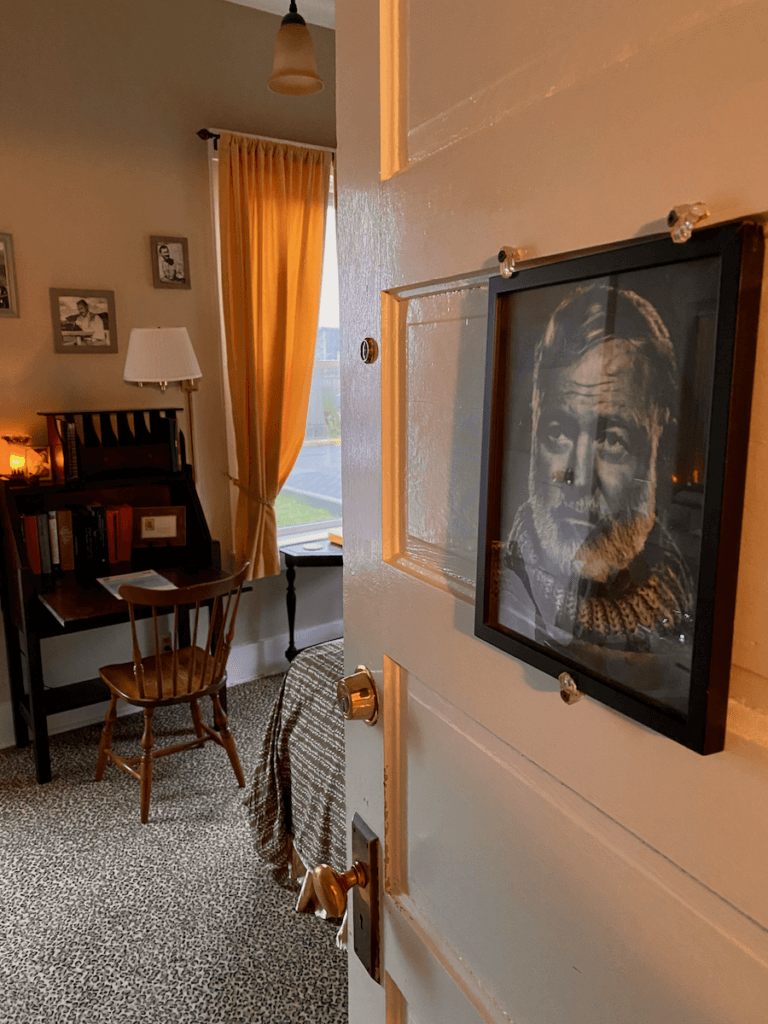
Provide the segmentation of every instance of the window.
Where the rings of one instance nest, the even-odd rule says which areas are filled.
[[[313,374],[304,443],[295,465],[275,503],[279,535],[331,528],[341,524],[341,429],[339,308],[335,213],[332,179],[330,200],[327,214],[320,307]]]

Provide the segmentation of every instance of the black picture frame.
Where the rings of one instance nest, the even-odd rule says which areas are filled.
[[[555,678],[566,672],[580,691],[701,754],[723,750],[751,401],[764,249],[762,225],[746,220],[696,231],[688,242],[676,245],[669,236],[627,242],[609,250],[567,258],[490,280],[479,522],[475,635]]]

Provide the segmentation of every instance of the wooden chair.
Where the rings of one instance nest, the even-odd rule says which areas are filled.
[[[234,739],[229,731],[219,695],[226,682],[226,669],[242,587],[248,568],[248,562],[236,574],[213,583],[199,584],[171,590],[151,590],[124,584],[118,592],[128,605],[133,639],[133,661],[100,668],[100,676],[113,692],[101,736],[95,778],[101,781],[108,758],[140,782],[141,823],[148,821],[153,762],[160,757],[192,748],[213,740],[226,750],[240,787],[244,787],[245,782]],[[196,739],[153,751],[152,719],[156,707],[189,702]],[[118,698],[144,709],[143,755],[124,760],[110,748]],[[136,606],[151,606],[154,630],[155,654],[142,657],[137,636],[135,610]],[[179,608],[194,605],[195,609],[192,645],[179,650]],[[173,607],[172,650],[162,651],[157,610]],[[206,602],[212,602],[205,647],[196,646],[201,606]],[[216,729],[203,722],[198,702],[202,697],[211,697]]]

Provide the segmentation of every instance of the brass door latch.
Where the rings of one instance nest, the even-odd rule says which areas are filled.
[[[376,690],[372,674],[366,666],[358,665],[355,674],[344,678],[337,685],[337,701],[344,718],[350,720],[362,720],[369,726],[375,725],[378,715],[378,703]]]

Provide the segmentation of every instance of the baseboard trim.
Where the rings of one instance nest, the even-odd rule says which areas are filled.
[[[264,676],[286,671],[289,665],[284,654],[290,641],[287,633],[233,648],[230,654],[228,665],[229,686]],[[343,636],[343,619],[298,631],[295,637],[295,644],[299,649],[328,641]]]
[[[237,685],[260,677],[286,671],[289,666],[284,654],[290,640],[287,633],[234,647],[230,654],[228,666],[228,686]],[[48,719],[48,735],[54,735],[89,725],[103,722],[109,703],[105,702],[52,715]],[[300,648],[328,641],[343,635],[343,621],[339,620],[299,631],[295,638],[296,645]],[[15,746],[13,727],[11,702],[2,702],[0,706],[0,749]],[[137,713],[139,709],[119,701],[118,715]]]

